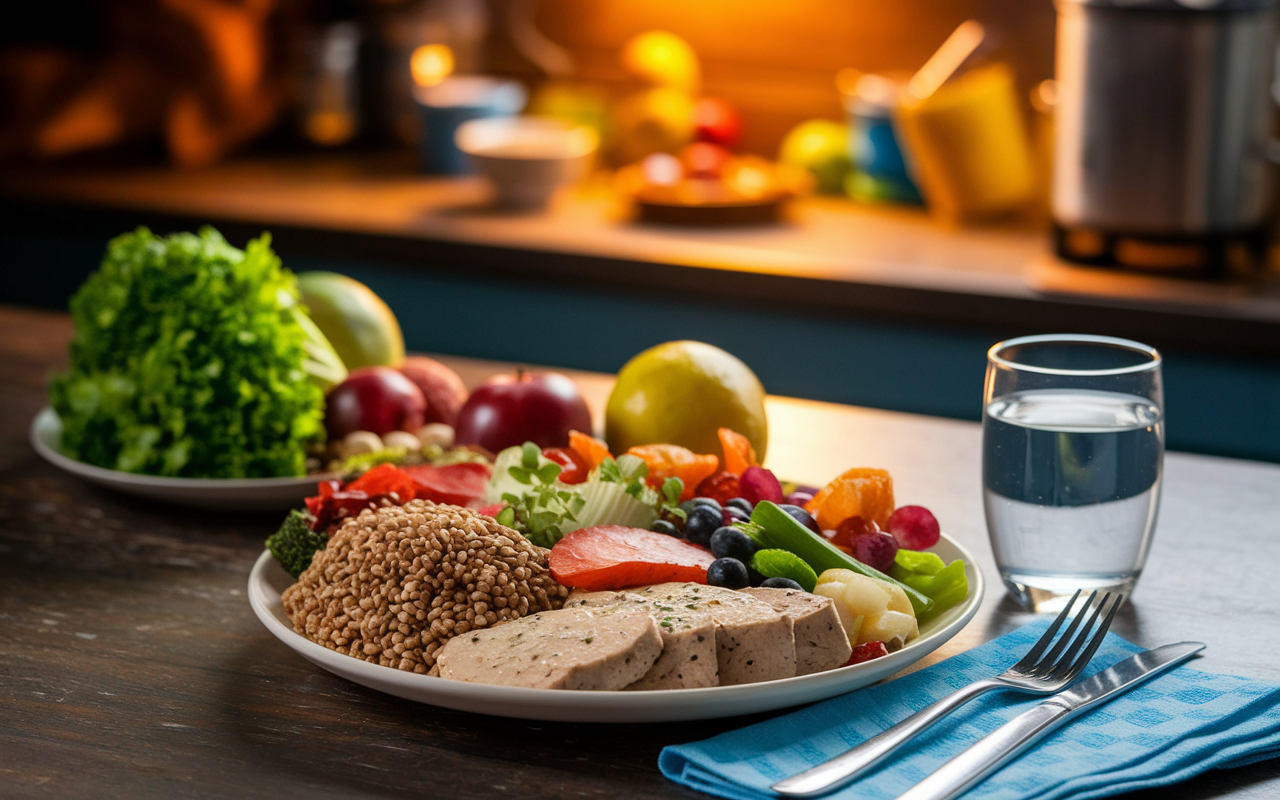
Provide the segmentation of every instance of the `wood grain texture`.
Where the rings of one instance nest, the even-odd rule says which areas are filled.
[[[0,784],[0,796],[17,798],[278,797],[700,797],[660,777],[655,758],[663,745],[704,738],[764,717],[694,723],[605,726],[504,720],[407,703],[334,678],[279,644],[256,622],[245,596],[246,575],[278,516],[212,514],[156,505],[96,489],[43,464],[26,443],[27,425],[44,402],[47,375],[63,363],[71,329],[65,316],[0,308]],[[1210,645],[1198,668],[1280,681],[1280,645],[1274,611],[1273,575],[1280,566],[1280,532],[1273,516],[1280,466],[1172,454],[1167,461],[1167,492],[1149,566],[1117,627],[1122,635],[1148,646],[1179,639],[1201,639]],[[980,508],[977,427],[973,424],[772,397],[770,465],[784,475],[817,482],[852,464],[874,464],[892,469],[901,500],[930,505],[948,532],[974,551],[988,577],[995,578]],[[1280,794],[1280,763],[1273,761],[1207,776],[1141,798],[1272,798]],[[1027,621],[994,585],[974,621],[925,665],[970,648]],[[607,375],[575,374],[598,410],[611,386]],[[472,385],[503,365],[450,358]]]

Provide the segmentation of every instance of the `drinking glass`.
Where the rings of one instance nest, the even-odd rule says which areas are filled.
[[[1012,595],[1024,606],[1041,612],[1059,609],[1076,589],[1131,592],[1141,572],[1150,546],[1160,499],[1164,438],[1161,356],[1154,348],[1130,340],[1087,335],[1057,334],[1016,338],[995,344],[989,351],[984,391],[983,440],[984,505],[990,539],[1001,578]]]

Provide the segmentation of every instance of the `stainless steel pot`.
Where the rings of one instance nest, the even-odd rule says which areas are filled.
[[[1058,0],[1056,137],[1052,210],[1060,232],[1091,232],[1102,238],[1094,242],[1076,237],[1084,253],[1063,253],[1081,260],[1108,255],[1117,263],[1109,238],[1118,235],[1181,241],[1241,236],[1255,242],[1267,220],[1272,204],[1273,178],[1268,159],[1273,103],[1271,96],[1280,13],[1276,0]],[[1136,266],[1160,266],[1158,256]],[[1175,254],[1171,261],[1195,261]]]

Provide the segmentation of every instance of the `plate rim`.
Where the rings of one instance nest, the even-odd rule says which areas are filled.
[[[943,537],[965,562],[971,591],[963,604],[945,613],[952,617],[934,630],[893,653],[872,661],[803,676],[752,684],[638,692],[604,691],[573,691],[467,683],[402,671],[335,652],[301,635],[275,615],[271,606],[280,600],[267,579],[267,571],[274,566],[284,574],[267,549],[259,555],[249,575],[247,593],[253,612],[268,631],[286,646],[329,673],[386,694],[429,705],[503,717],[558,721],[625,723],[708,719],[780,709],[825,699],[867,686],[913,665],[956,636],[974,618],[986,593],[986,579],[972,552],[944,533]],[[479,708],[501,707],[501,712]],[[655,695],[665,702],[654,704]]]
[[[46,405],[33,418],[29,432],[29,441],[39,455],[54,466],[72,474],[98,482],[113,485],[189,490],[225,491],[295,487],[338,477],[330,473],[318,473],[314,475],[265,478],[187,478],[130,473],[89,464],[67,456],[57,448],[62,426],[55,409]]]

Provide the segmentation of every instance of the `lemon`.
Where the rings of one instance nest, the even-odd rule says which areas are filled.
[[[386,303],[364,284],[342,274],[320,271],[298,273],[298,290],[311,318],[324,334],[349,370],[370,366],[398,367],[404,360],[405,347],[401,329],[395,316]]]
[[[767,446],[767,423],[764,405],[765,392],[757,376],[739,359],[714,345],[693,341],[676,341],[657,345],[633,357],[621,369],[605,410],[605,438],[612,452],[621,453],[634,446],[657,443],[678,444],[700,454],[717,454],[725,462],[716,430],[724,426],[747,437],[762,462]]]

